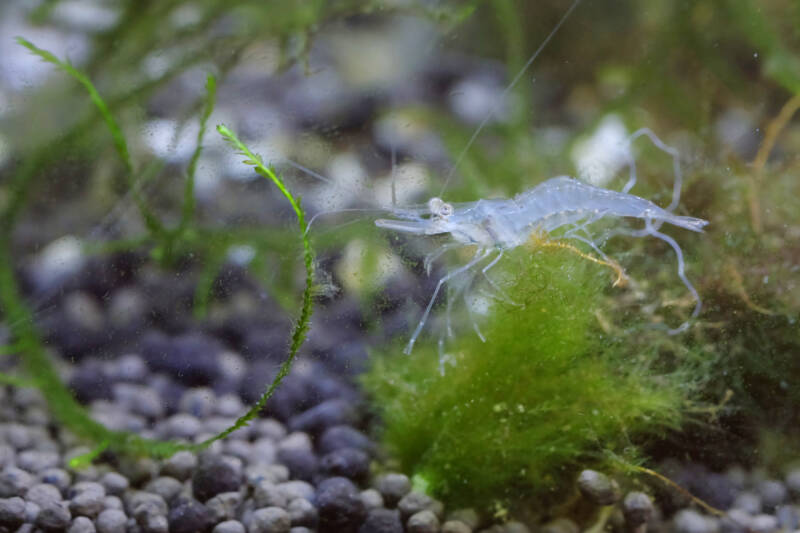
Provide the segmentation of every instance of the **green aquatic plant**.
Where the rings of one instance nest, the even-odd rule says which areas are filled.
[[[422,346],[408,356],[392,352],[378,354],[362,382],[373,398],[382,423],[381,437],[393,455],[433,493],[456,505],[488,506],[493,500],[514,503],[536,499],[541,507],[548,495],[559,494],[572,483],[575,469],[591,464],[607,464],[608,451],[631,456],[634,445],[679,426],[684,418],[683,408],[699,378],[692,378],[689,366],[669,369],[659,366],[659,354],[653,349],[631,352],[622,338],[603,332],[594,313],[605,305],[603,295],[611,283],[607,267],[587,260],[568,248],[542,246],[514,251],[505,266],[505,276],[512,278],[507,289],[516,302],[495,302],[483,328],[486,343],[465,332],[448,351],[454,361],[440,375],[435,348]]]
[[[272,182],[289,202],[297,216],[302,245],[305,280],[300,315],[292,331],[286,359],[277,374],[256,403],[227,429],[199,443],[164,442],[144,438],[129,432],[111,430],[91,419],[88,413],[74,398],[66,385],[62,383],[36,330],[32,313],[21,297],[14,273],[11,252],[11,232],[18,209],[5,213],[4,224],[0,229],[0,303],[14,341],[13,352],[19,354],[26,379],[0,374],[0,382],[15,385],[32,385],[39,389],[61,425],[95,446],[90,452],[72,459],[69,466],[76,467],[89,463],[106,449],[123,454],[166,457],[180,450],[199,451],[245,426],[260,413],[266,403],[289,372],[307,333],[313,308],[312,301],[314,282],[313,254],[308,236],[305,214],[298,199],[287,189],[281,178],[254,153],[227,127],[219,125],[216,131],[245,158],[245,164],[252,165],[257,173]],[[190,240],[193,234],[187,232],[194,214],[194,172],[200,155],[207,122],[213,109],[216,91],[216,80],[212,75],[207,78],[205,103],[201,117],[201,127],[197,137],[197,146],[190,161],[184,192],[184,202],[179,224],[173,229],[167,228],[153,213],[138,192],[134,168],[125,136],[107,104],[88,77],[69,63],[60,60],[51,53],[22,38],[18,38],[18,43],[46,61],[55,65],[77,80],[87,91],[111,134],[118,154],[124,165],[129,185],[140,213],[144,220],[157,256],[168,254],[181,239]]]

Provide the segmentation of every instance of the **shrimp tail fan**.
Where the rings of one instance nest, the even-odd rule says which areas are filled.
[[[706,220],[688,216],[674,216],[669,218],[668,222],[674,225],[679,226],[692,231],[698,232],[702,232],[704,227],[710,223]]]

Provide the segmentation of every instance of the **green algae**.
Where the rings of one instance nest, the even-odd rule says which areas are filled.
[[[519,305],[497,301],[483,327],[486,343],[465,331],[448,351],[456,360],[440,375],[436,350],[423,344],[409,356],[391,352],[378,356],[362,381],[373,398],[383,425],[380,437],[406,470],[423,479],[432,492],[452,504],[486,506],[497,500],[513,502],[559,493],[571,485],[576,468],[606,462],[608,451],[631,456],[634,445],[679,426],[684,417],[683,409],[694,388],[684,371],[659,369],[657,353],[632,353],[623,342],[602,331],[594,313],[604,305],[604,293],[611,283],[608,269],[563,250],[523,248],[510,256],[503,268],[514,277],[507,290]]]

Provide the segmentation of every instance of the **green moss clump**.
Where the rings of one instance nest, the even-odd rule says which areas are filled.
[[[656,353],[632,354],[626,342],[616,342],[600,330],[594,311],[603,304],[603,292],[612,284],[609,270],[564,250],[522,248],[506,260],[505,267],[515,278],[508,291],[524,308],[497,302],[484,328],[486,344],[464,332],[450,351],[456,362],[440,375],[435,347],[420,346],[410,357],[393,353],[377,357],[363,380],[383,420],[383,441],[406,470],[428,485],[433,493],[455,505],[486,506],[499,500],[510,504],[535,497],[543,505],[544,495],[572,485],[576,468],[601,462],[613,452],[630,457],[634,439],[679,426],[688,391],[685,373],[655,371]]]

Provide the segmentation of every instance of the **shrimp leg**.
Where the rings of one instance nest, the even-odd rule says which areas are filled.
[[[504,302],[518,307],[522,307],[522,304],[516,302],[510,297],[507,294],[493,279],[488,276],[487,272],[492,268],[500,261],[504,254],[504,250],[500,249],[498,255],[488,264],[481,270],[483,276],[489,284],[496,292],[500,297],[499,299]],[[478,337],[482,337],[480,333],[478,333]]]
[[[405,354],[410,354],[417,339],[429,316],[436,298],[443,285],[456,276],[469,270],[481,261],[487,257],[491,250],[485,249],[478,249],[475,255],[467,264],[452,271],[439,279],[433,294],[424,312],[422,317],[410,339],[404,351]]]
[[[441,246],[435,250],[426,255],[423,261],[424,269],[427,275],[430,275],[431,270],[433,262],[435,261],[445,253],[449,250],[461,245],[458,243],[448,243]]]
[[[695,300],[696,304],[690,318],[696,318],[700,313],[702,306],[702,301],[697,291],[685,275],[685,264],[682,250],[676,241],[670,236],[660,232],[649,218],[646,222],[646,230],[647,234],[651,235],[665,242],[672,247],[676,254],[678,265],[677,269],[679,277]],[[686,321],[676,328],[667,330],[670,335],[684,332],[689,326],[689,321]]]

